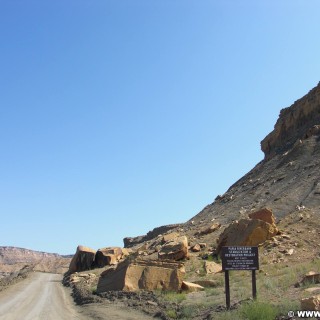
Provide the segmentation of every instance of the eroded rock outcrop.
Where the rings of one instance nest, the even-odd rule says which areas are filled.
[[[180,236],[182,237],[178,237],[173,240],[167,242],[163,245],[158,253],[158,258],[164,260],[172,260],[176,261],[184,259],[188,257],[188,241],[186,236]]]
[[[88,270],[92,269],[95,257],[96,251],[90,248],[84,246],[78,245],[77,250],[70,263],[69,270],[70,273],[79,272]]]
[[[261,147],[267,159],[278,153],[283,152],[293,146],[296,141],[300,139],[302,140],[311,136],[312,135],[320,133],[320,82],[317,87],[313,88],[309,93],[297,101],[290,107],[281,110],[279,118],[275,125],[274,129],[261,143]]]
[[[116,268],[107,270],[102,273],[98,283],[97,290],[98,293],[115,290],[134,291],[143,289],[144,290],[154,290],[158,289],[165,290],[178,291],[181,287],[185,271],[183,264],[179,263],[164,261],[156,261],[136,260],[132,261],[126,260],[119,263]]]
[[[95,255],[95,259],[94,264],[97,267],[103,267],[109,265],[113,265],[117,264],[122,257],[123,253],[121,248],[119,247],[107,247],[98,250]]]
[[[125,248],[129,248],[149,240],[151,240],[161,234],[166,233],[171,230],[180,227],[184,225],[182,224],[169,224],[171,225],[166,225],[154,228],[154,229],[150,231],[145,235],[134,237],[127,237],[123,239],[124,245]]]

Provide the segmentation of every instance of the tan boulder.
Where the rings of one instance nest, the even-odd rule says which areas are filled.
[[[220,285],[218,281],[212,280],[196,280],[192,282],[196,284],[197,284],[203,287],[210,287],[208,288],[216,287]]]
[[[122,258],[123,254],[122,249],[119,247],[108,247],[100,249],[96,252],[95,259],[95,266],[100,268],[108,265],[112,265],[117,264],[120,259]]]
[[[71,273],[84,271],[92,269],[94,261],[96,251],[90,248],[83,246],[79,245],[76,252],[71,261],[69,267],[69,272]]]
[[[275,218],[271,209],[267,208],[264,208],[260,210],[249,214],[249,218],[254,219],[258,219],[266,222],[270,224],[274,224],[275,226]]]
[[[301,310],[316,311],[320,311],[320,295],[316,296],[314,296],[307,298],[301,300]]]
[[[72,273],[70,277],[70,283],[75,283],[83,281],[83,280],[88,281],[94,280],[96,277],[96,275],[92,273],[82,274],[84,273]]]
[[[169,241],[163,245],[158,253],[158,258],[162,260],[172,260],[177,261],[188,257],[188,241],[186,236],[182,236],[175,239],[176,240]]]
[[[183,281],[182,280],[181,290],[191,292],[203,291],[204,289],[205,288],[200,285],[195,283],[194,283]]]
[[[129,256],[131,254],[132,254],[133,251],[131,249],[127,248],[122,248],[122,258]]]
[[[198,232],[195,233],[195,235],[204,235],[212,233],[217,230],[221,227],[221,224],[219,223],[215,223],[210,226],[203,229]]]
[[[144,290],[154,290],[158,289],[165,290],[178,291],[181,287],[182,282],[185,272],[183,264],[165,261],[152,261],[136,260],[132,261],[126,260],[119,263],[116,268],[108,270],[102,273],[99,279],[97,290],[98,293],[115,290],[134,291],[143,289]]]
[[[311,288],[306,288],[304,291],[306,292],[316,294],[314,293],[320,294],[320,287],[309,287]]]
[[[166,242],[175,240],[176,239],[180,236],[179,233],[175,232],[171,232],[173,233],[170,233],[163,235],[162,240],[162,244],[166,243]]]
[[[274,225],[258,219],[242,219],[232,223],[223,231],[218,240],[217,252],[219,252],[223,246],[256,246],[270,239],[278,233],[278,228]]]
[[[191,247],[191,251],[196,252],[202,251],[201,250],[201,248],[199,244],[195,244],[195,245]]]
[[[219,264],[212,261],[205,261],[204,264],[204,268],[207,274],[214,274],[218,273],[222,271],[222,266]]]

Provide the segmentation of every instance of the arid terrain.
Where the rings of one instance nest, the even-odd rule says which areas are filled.
[[[1,319],[11,319],[8,313],[15,298],[9,294],[10,290],[19,290],[31,299],[38,289],[34,289],[42,278],[47,292],[37,298],[38,304],[58,292],[56,302],[66,306],[64,315],[55,315],[63,319],[101,319],[107,314],[109,319],[141,319],[145,318],[184,319],[289,319],[287,312],[301,310],[320,310],[320,89],[319,85],[288,108],[282,109],[274,129],[260,144],[266,157],[248,173],[187,222],[169,226],[157,227],[146,235],[124,238],[124,248],[102,248],[98,250],[79,246],[72,259],[58,256],[48,258],[43,256],[36,261],[28,261],[23,257],[9,260],[10,254],[3,249],[0,253],[0,272],[7,278],[14,272],[22,269],[21,282],[8,287],[0,298],[0,313],[5,315]],[[231,310],[225,310],[224,274],[221,269],[220,251],[222,246],[258,246],[260,268],[257,274],[258,301],[253,301],[251,291],[251,274],[247,271],[232,271],[230,280],[231,290]],[[64,274],[63,285],[71,288],[72,296],[78,307],[74,306],[67,296],[68,289],[60,287],[60,276],[28,272],[33,276],[24,277],[26,267],[29,271],[41,271]],[[51,304],[32,310],[23,306],[21,297],[21,306],[27,310],[32,319],[44,319],[40,313],[55,314]],[[63,297],[63,301],[58,302],[58,296]],[[31,287],[29,294],[25,289]]]

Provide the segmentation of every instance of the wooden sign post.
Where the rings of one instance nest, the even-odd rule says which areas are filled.
[[[222,263],[222,269],[225,273],[225,285],[226,301],[226,305],[227,309],[230,309],[230,295],[229,274],[229,270],[252,270],[252,294],[254,299],[258,298],[257,297],[256,282],[256,275],[255,271],[260,269],[259,268],[258,247],[242,246],[230,246],[226,247],[222,247],[221,255]]]

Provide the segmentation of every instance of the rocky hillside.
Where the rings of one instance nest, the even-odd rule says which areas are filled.
[[[27,249],[8,246],[2,246],[4,247],[0,247],[0,263],[4,264],[27,263],[32,263],[37,262],[43,259],[60,258],[62,257],[58,254],[35,251]]]
[[[281,110],[273,131],[264,138],[261,143],[261,148],[266,157],[243,177],[230,187],[225,194],[217,196],[214,202],[208,205],[199,213],[184,224],[180,224],[177,230],[182,228],[185,233],[191,234],[204,228],[214,221],[226,225],[235,220],[247,217],[249,213],[265,207],[271,208],[278,220],[295,211],[303,209],[309,210],[313,213],[320,214],[320,172],[319,168],[320,160],[320,82],[317,87],[313,88],[310,92],[289,107]],[[129,239],[135,243],[146,241],[146,235]],[[130,246],[128,238],[124,241],[126,246]]]
[[[31,270],[38,271],[58,273],[64,273],[68,268],[71,258],[62,256],[55,254],[43,252],[35,251],[27,249],[7,246],[2,246],[0,249],[0,274],[4,275],[9,274],[12,272],[16,272],[24,267],[28,265]]]
[[[261,147],[265,155],[265,159],[259,163],[248,173],[229,188],[225,194],[217,196],[214,202],[206,207],[186,223],[187,228],[197,228],[211,220],[216,219],[223,223],[228,223],[235,219],[242,218],[252,211],[265,207],[271,208],[278,219],[282,218],[293,211],[306,208],[316,213],[320,214],[320,172],[319,168],[320,160],[320,83],[305,96],[297,101],[291,106],[282,110],[274,129],[261,143]]]

